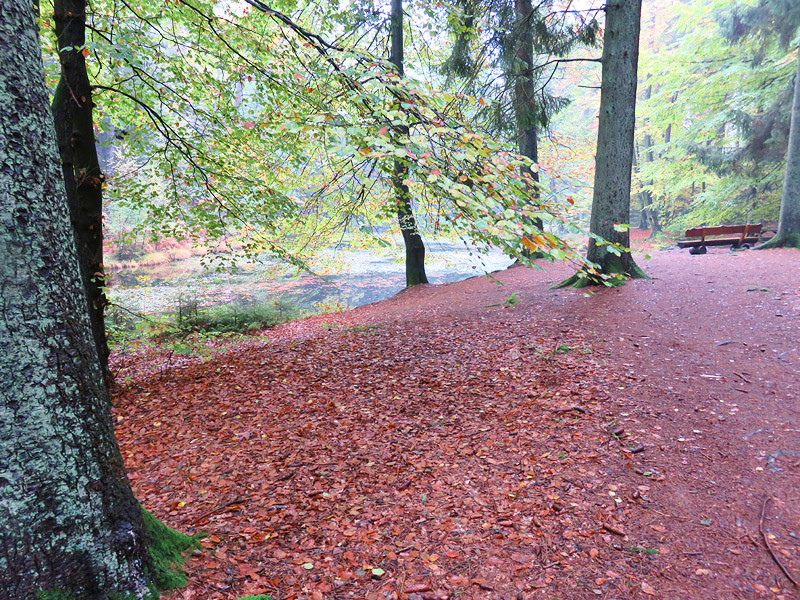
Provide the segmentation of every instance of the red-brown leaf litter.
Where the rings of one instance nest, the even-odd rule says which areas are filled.
[[[276,599],[615,599],[632,598],[701,599],[799,598],[800,566],[800,251],[733,251],[717,247],[698,257],[679,250],[657,251],[637,261],[653,277],[613,289],[553,290],[550,286],[572,273],[567,265],[547,265],[547,272],[521,267],[448,285],[416,287],[388,300],[351,311],[291,322],[209,358],[162,364],[146,352],[115,356],[117,432],[135,492],[145,507],[178,531],[207,533],[202,552],[187,561],[188,587],[172,592],[169,599],[235,599],[248,594],[266,594]]]

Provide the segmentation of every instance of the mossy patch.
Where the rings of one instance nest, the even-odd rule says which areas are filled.
[[[253,595],[249,596],[246,596],[239,599],[240,600],[274,600],[271,596],[267,595],[259,595],[251,596]]]
[[[200,535],[189,536],[173,530],[160,521],[145,509],[142,508],[143,519],[148,542],[148,548],[153,564],[152,579],[158,590],[165,591],[185,586],[188,578],[182,568],[185,561],[183,554],[190,549],[199,548]]]
[[[53,589],[49,590],[43,590],[37,593],[37,600],[75,600],[73,595],[70,593],[61,589]]]

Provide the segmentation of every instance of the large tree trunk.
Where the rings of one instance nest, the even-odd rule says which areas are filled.
[[[425,268],[425,247],[422,239],[418,231],[412,205],[410,190],[404,182],[408,177],[409,170],[407,162],[400,159],[395,159],[392,183],[395,193],[398,220],[405,247],[406,255],[405,265],[406,269],[406,283],[409,287],[415,285],[428,283]],[[404,73],[403,18],[402,0],[391,0],[391,55],[390,60],[401,77]],[[409,129],[404,126],[396,129],[395,133],[396,139],[408,139]]]
[[[11,43],[0,44],[0,165],[0,282],[3,288],[0,309],[0,543],[0,588],[3,598],[34,600],[40,590],[61,589],[79,599],[106,599],[109,592],[141,599],[148,593],[146,570],[148,565],[140,509],[130,489],[112,427],[109,403],[92,335],[69,216],[46,90],[32,2],[6,3],[0,13],[0,36]]]
[[[104,312],[108,303],[104,290],[102,199],[102,176],[95,145],[92,93],[82,50],[85,44],[86,0],[54,0],[54,16],[61,68],[61,77],[54,95],[52,107],[68,202],[88,304],[93,336],[103,370],[107,372],[109,351],[105,335]]]
[[[800,248],[800,54],[798,60],[798,66],[795,78],[794,94],[785,174],[778,230],[776,236],[758,248],[791,247]]]
[[[606,6],[606,23],[602,64],[602,82],[594,188],[590,226],[591,233],[625,248],[629,247],[629,230],[618,231],[614,225],[629,223],[631,178],[634,144],[635,113],[641,0],[609,0]],[[637,267],[629,251],[616,253],[609,250],[606,244],[590,238],[587,259],[599,265],[601,273],[612,275],[620,274],[629,277],[645,277],[644,273]]]
[[[517,130],[518,152],[534,163],[538,163],[538,134],[536,118],[535,82],[532,71],[533,63],[533,46],[532,23],[533,10],[531,0],[515,0],[516,21],[515,26],[515,56],[519,71],[514,74],[513,101]],[[530,177],[533,184],[530,188],[531,197],[537,202],[540,194],[538,170],[525,166],[521,173]],[[522,254],[529,259],[542,258],[545,254],[524,249]],[[534,219],[529,222],[541,231],[543,225],[541,219]]]

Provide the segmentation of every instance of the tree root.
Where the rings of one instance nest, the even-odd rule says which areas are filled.
[[[599,276],[591,274],[581,269],[573,275],[553,286],[549,289],[561,289],[569,287],[582,288],[589,286],[597,286],[616,287],[624,284],[630,279],[649,279],[649,277],[635,262],[629,272],[624,272],[612,270],[608,272],[609,278],[605,279]]]
[[[788,232],[779,233],[765,242],[754,247],[754,249],[758,250],[780,248],[800,248],[800,232]]]

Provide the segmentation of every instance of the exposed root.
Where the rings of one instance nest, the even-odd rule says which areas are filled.
[[[800,232],[778,232],[778,234],[762,244],[756,246],[754,247],[758,250],[780,248],[800,248]]]

